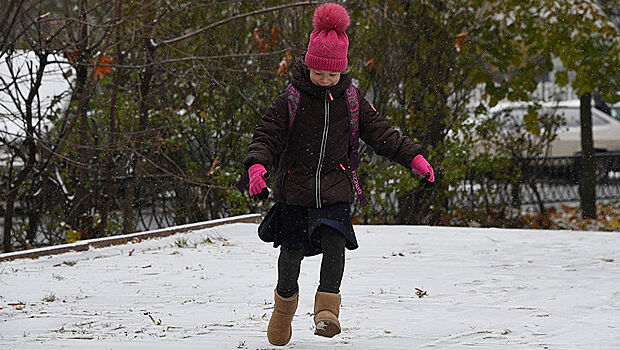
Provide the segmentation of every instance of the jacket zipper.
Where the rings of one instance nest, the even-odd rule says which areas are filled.
[[[330,91],[328,90],[325,97],[324,108],[324,125],[323,134],[319,158],[316,175],[316,202],[317,208],[321,208],[321,198],[320,194],[321,190],[320,174],[322,169],[325,153],[327,141],[329,120],[329,102],[328,98],[333,99]]]

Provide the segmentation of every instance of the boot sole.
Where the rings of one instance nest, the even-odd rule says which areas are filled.
[[[274,339],[272,338],[277,338],[274,333],[270,338],[269,332],[269,328],[268,330],[267,337],[270,344],[277,346],[282,346],[287,345],[290,341],[292,337],[292,327],[290,327],[289,330],[288,334],[288,338],[284,340],[280,339]]]
[[[328,320],[321,320],[316,324],[316,328],[314,334],[320,336],[331,338],[341,332],[340,326],[335,322]]]
[[[286,345],[290,342],[291,338],[291,336],[289,336],[289,337],[286,341],[282,342],[280,342],[274,341],[268,338],[269,343],[276,346],[282,346]]]

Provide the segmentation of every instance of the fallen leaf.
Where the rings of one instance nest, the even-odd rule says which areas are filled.
[[[461,51],[461,45],[467,40],[468,34],[469,33],[465,32],[457,35],[455,42],[455,47],[458,53],[459,52]]]
[[[213,161],[211,166],[209,170],[206,175],[207,176],[211,176],[213,173],[215,169],[219,163],[220,162],[220,158],[218,157],[216,157]]]
[[[272,28],[271,37],[271,48],[275,48],[277,46],[277,42],[279,30],[277,26],[275,26]]]
[[[371,70],[373,69],[376,63],[376,59],[375,58],[371,58],[364,64],[364,68]]]
[[[67,57],[68,61],[73,64],[76,63],[77,59],[78,51],[76,47],[75,46],[65,49],[65,57]]]
[[[264,51],[268,50],[267,49],[267,47],[264,42],[260,35],[258,28],[255,28],[253,32],[253,37],[258,46],[259,50]]]
[[[102,58],[97,57],[93,58],[92,63],[96,68],[94,74],[94,79],[97,80],[97,79],[105,77],[108,73],[112,71],[112,67],[110,66],[113,62],[112,58],[108,57],[107,55],[103,54],[104,55],[100,57]]]
[[[287,73],[289,66],[290,61],[292,57],[290,51],[287,51],[285,55],[280,63],[277,73],[279,74],[277,75],[283,75]]]

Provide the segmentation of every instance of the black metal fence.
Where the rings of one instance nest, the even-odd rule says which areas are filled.
[[[576,202],[580,201],[579,185],[581,181],[581,157],[577,156],[563,157],[529,158],[515,160],[515,176],[511,181],[497,179],[491,174],[481,174],[473,172],[455,189],[451,204],[458,205],[470,205],[470,206],[507,204],[516,207],[524,205]],[[595,171],[596,193],[597,200],[620,200],[620,152],[596,153],[594,157]]]

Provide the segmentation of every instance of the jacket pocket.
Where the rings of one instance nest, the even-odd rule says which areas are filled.
[[[295,181],[291,178],[297,175],[299,168],[298,170],[299,165],[299,161],[295,159],[288,159],[290,160],[286,162],[285,166],[282,171],[283,171],[282,176],[282,187],[286,192],[287,182],[293,181]]]
[[[282,187],[283,191],[286,191],[286,182],[289,176],[292,171],[292,166],[290,167],[287,168],[289,169],[286,169],[282,176]]]

